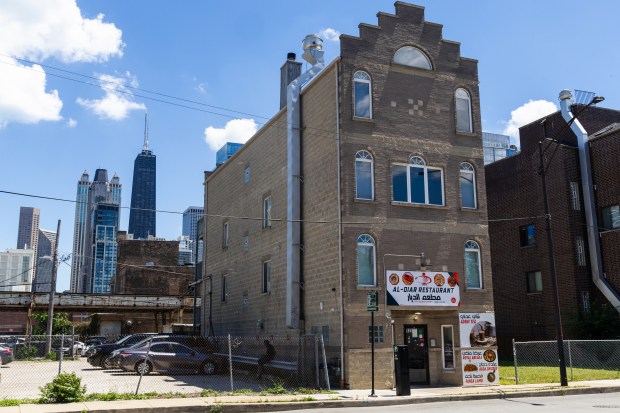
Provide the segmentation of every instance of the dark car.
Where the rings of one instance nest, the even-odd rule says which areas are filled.
[[[134,371],[139,374],[146,375],[153,371],[158,372],[183,372],[200,373],[208,375],[215,374],[218,370],[218,365],[213,355],[199,352],[188,347],[174,342],[158,342],[149,346],[149,344],[139,347],[131,349],[122,349],[119,355],[119,367],[125,371]]]
[[[114,350],[128,347],[144,339],[155,335],[155,333],[142,333],[140,334],[135,334],[124,337],[114,343],[98,345],[88,350],[87,355],[87,359],[88,363],[95,367],[101,367],[105,369],[113,368],[114,367],[110,362],[110,355]]]
[[[7,364],[13,361],[14,357],[13,355],[13,351],[9,348],[8,347],[0,346],[0,356],[1,362],[0,364],[3,365]]]
[[[122,350],[129,349],[135,349],[144,346],[148,346],[149,342],[153,344],[166,341],[167,342],[172,342],[184,345],[195,351],[202,353],[213,353],[215,349],[214,343],[206,337],[198,336],[172,335],[163,334],[146,338],[130,347],[114,350],[109,357],[109,364],[115,367],[119,367],[119,357]]]

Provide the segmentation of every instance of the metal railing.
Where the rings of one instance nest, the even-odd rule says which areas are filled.
[[[54,379],[57,374],[75,372],[85,386],[87,393],[173,393],[189,395],[205,395],[215,392],[250,391],[254,392],[308,389],[329,389],[328,364],[326,359],[322,336],[311,335],[278,337],[274,336],[224,336],[218,337],[160,335],[141,336],[142,341],[132,344],[129,336],[126,345],[105,344],[101,347],[85,348],[78,343],[77,336],[52,336],[52,353],[45,353],[46,336],[22,336],[0,337],[0,345],[7,345],[13,352],[13,360],[0,366],[0,398],[37,399],[40,395],[40,388]]]
[[[564,354],[566,362],[568,379],[572,381],[578,381],[620,378],[620,340],[564,340]],[[517,342],[513,341],[513,352],[516,384],[541,382],[541,376],[556,377],[559,382],[559,358],[557,341],[541,341]]]

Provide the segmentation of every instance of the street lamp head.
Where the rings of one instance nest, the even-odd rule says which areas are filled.
[[[597,104],[605,100],[605,98],[601,96],[594,96],[594,97],[591,102],[591,104]]]

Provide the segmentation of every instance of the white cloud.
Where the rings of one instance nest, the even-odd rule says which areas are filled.
[[[320,30],[319,35],[323,40],[328,41],[332,41],[337,42],[339,41],[339,37],[341,34],[340,32],[335,30],[336,29],[329,28],[325,28]]]
[[[556,106],[553,102],[542,100],[531,100],[511,112],[511,119],[506,123],[503,134],[508,135],[515,141],[519,142],[519,127],[523,126],[552,113],[558,110]]]
[[[212,150],[218,150],[227,142],[244,143],[256,133],[257,129],[257,123],[252,119],[235,119],[228,122],[227,123],[224,128],[215,128],[211,126],[207,127],[204,133],[206,142]]]
[[[66,63],[107,61],[111,57],[122,56],[122,32],[112,23],[105,23],[101,14],[92,19],[83,17],[75,0],[14,0],[0,2],[0,54],[13,56],[0,58],[0,127],[12,122],[23,123],[36,123],[40,121],[58,121],[62,119],[60,113],[62,103],[57,90],[45,91],[46,77],[45,72],[39,65],[33,64],[19,63],[11,57],[43,61],[51,57],[56,58]]]
[[[16,57],[41,60],[51,57],[55,57],[67,63],[78,62],[105,61],[111,56],[122,56],[122,31],[112,23],[105,23],[103,13],[92,19],[83,17],[75,0],[15,0],[0,2],[0,43],[2,52]]]
[[[73,128],[77,126],[77,121],[75,119],[71,118],[70,117],[67,121],[66,126],[70,128]]]
[[[0,113],[0,128],[5,127],[8,123],[13,122],[28,124],[35,124],[41,121],[57,121],[62,119],[60,112],[63,104],[58,95],[57,89],[46,93],[46,78],[45,73],[41,66],[37,65],[30,66],[21,64],[13,59],[0,56]]]
[[[146,110],[146,106],[142,103],[136,102],[132,100],[131,95],[125,93],[129,89],[124,85],[128,84],[133,87],[138,87],[137,78],[128,71],[122,77],[118,77],[110,75],[104,74],[97,76],[105,93],[104,97],[100,99],[91,99],[77,98],[76,102],[80,105],[90,110],[101,119],[121,120],[127,117],[130,111],[135,110]]]

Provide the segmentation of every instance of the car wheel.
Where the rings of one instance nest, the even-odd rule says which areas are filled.
[[[142,375],[148,375],[152,370],[152,364],[148,361],[140,361],[138,362],[137,362],[134,368],[137,374]]]
[[[217,368],[216,364],[212,361],[208,360],[203,363],[201,367],[201,372],[206,375],[212,375],[216,373]]]
[[[103,358],[101,362],[101,367],[104,369],[110,369],[114,368],[114,365],[112,363],[111,356],[109,355]]]

